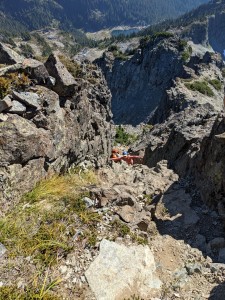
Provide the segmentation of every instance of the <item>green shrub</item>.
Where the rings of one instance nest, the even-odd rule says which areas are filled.
[[[182,54],[182,59],[185,63],[186,62],[190,59],[190,53],[188,51],[184,51]]]
[[[112,225],[112,227],[117,231],[115,232],[119,235],[117,236],[124,237],[129,234],[130,234],[130,228],[125,224],[121,221],[120,220],[116,220],[114,221],[113,221],[111,225]]]
[[[50,55],[52,52],[52,50],[48,43],[46,42],[45,38],[41,36],[37,33],[33,33],[33,37],[37,40],[38,44],[41,46],[42,50],[42,56],[46,57]]]
[[[202,94],[209,96],[214,96],[214,94],[210,87],[208,86],[207,82],[203,81],[196,81],[192,83],[186,83],[185,86],[189,89],[193,91],[197,91],[201,93]]]
[[[209,80],[209,84],[211,84],[215,89],[219,91],[220,90],[222,89],[222,85],[220,81],[217,79],[211,79],[213,80]]]
[[[172,37],[175,35],[169,32],[157,32],[151,36],[148,35],[144,37],[140,40],[140,48],[142,48],[142,49],[146,47],[146,46],[149,42],[153,42],[157,39],[160,38],[165,39],[171,37]]]
[[[116,45],[110,45],[108,48],[109,53],[110,52],[119,51],[118,46]]]
[[[141,49],[145,48],[148,43],[151,39],[149,35],[146,36],[140,39],[140,48],[143,48]]]
[[[124,61],[128,59],[128,56],[120,51],[114,51],[113,53],[115,57],[116,58],[121,60],[125,60]]]
[[[25,56],[27,58],[28,58],[32,57],[34,53],[32,47],[28,44],[22,44],[20,45],[21,53],[21,54]]]
[[[182,51],[187,47],[187,41],[185,40],[179,40],[179,50]]]
[[[4,287],[0,287],[0,299],[11,300],[60,300],[60,298],[49,291],[42,291],[42,286],[38,287],[38,289],[34,289],[33,287],[29,288],[29,290],[25,291],[23,291],[14,286],[2,286]]]
[[[174,37],[174,34],[169,32],[156,32],[152,37],[152,39],[161,38],[165,38]]]
[[[138,137],[137,135],[127,133],[121,125],[119,125],[116,130],[115,143],[118,144],[125,145],[125,146],[130,144],[136,141]]]

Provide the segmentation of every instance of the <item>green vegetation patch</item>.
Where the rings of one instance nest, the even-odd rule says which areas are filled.
[[[207,82],[205,81],[194,81],[196,82],[189,83],[185,83],[185,86],[189,89],[193,91],[197,91],[204,95],[210,96],[210,97],[214,96],[214,94],[210,87],[209,87]]]
[[[140,41],[140,48],[142,48],[142,49],[146,47],[149,42],[155,43],[154,42],[156,41],[154,40],[160,39],[164,39],[172,37],[174,37],[174,34],[164,31],[166,32],[157,32],[151,35],[147,35],[141,38]]]
[[[124,61],[128,59],[128,55],[122,52],[118,49],[117,45],[111,45],[108,47],[108,51],[113,53],[114,57],[121,60],[125,60]]]
[[[34,54],[33,48],[28,44],[21,44],[20,46],[21,54],[25,56],[27,58],[29,58],[33,56]]]
[[[36,32],[32,34],[33,36],[41,47],[42,49],[42,56],[44,57],[48,57],[52,52],[52,50],[50,46],[46,41],[45,38],[40,35]]]
[[[186,47],[181,50],[183,50],[182,55],[181,57],[184,62],[186,62],[190,59],[192,52],[192,47],[190,46],[188,47]],[[180,49],[180,46],[179,47]]]
[[[11,300],[58,300],[62,299],[60,298],[49,291],[42,291],[42,287],[36,288],[38,289],[32,288],[26,291],[22,291],[16,287],[14,286],[3,286],[5,287],[0,287],[0,299]]]
[[[131,231],[131,230],[128,225],[119,220],[116,220],[111,223],[112,227],[115,232],[115,235],[121,237],[125,237],[126,235],[130,235],[132,242],[142,245],[146,245],[148,244],[148,240],[147,239],[142,237]]]
[[[217,79],[213,79],[208,81],[210,85],[211,84],[216,90],[220,91],[222,88],[222,83]]]
[[[116,144],[120,144],[126,146],[131,144],[135,142],[136,140],[137,142],[138,136],[134,134],[131,134],[127,133],[121,125],[119,125],[116,130],[115,142]]]

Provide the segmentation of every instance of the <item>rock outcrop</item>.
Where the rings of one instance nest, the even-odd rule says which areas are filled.
[[[156,268],[155,264],[154,257],[148,246],[134,246],[128,247],[105,240],[103,240],[100,245],[100,251],[99,255],[91,265],[85,274],[89,284],[95,295],[97,300],[103,300],[107,299],[109,300],[124,299],[124,297],[131,297],[138,294],[141,297],[146,297],[155,296],[153,291],[161,288],[161,282],[155,275]]]
[[[90,79],[94,71],[95,85],[84,78],[77,79],[76,86],[73,85],[74,92],[65,98],[64,91],[67,90],[67,85],[64,90],[63,82],[58,83],[58,78],[56,78],[57,92],[61,88],[58,94],[46,86],[38,84],[40,78],[47,78],[48,73],[43,64],[29,63],[29,69],[31,76],[37,76],[37,80],[36,85],[28,86],[25,91],[17,90],[9,91],[9,95],[0,102],[1,111],[0,134],[0,197],[1,211],[3,211],[15,201],[18,201],[20,195],[30,190],[41,179],[53,172],[59,173],[66,170],[73,164],[79,163],[86,159],[91,161],[97,165],[102,165],[107,161],[110,151],[112,138],[111,133],[111,128],[110,93],[102,76],[100,70],[93,66],[89,66],[91,69],[85,68]],[[6,77],[11,73],[9,69],[5,75]],[[57,75],[64,79],[64,73]],[[64,66],[62,67],[67,74],[68,72]],[[43,70],[44,74],[40,74],[40,70]],[[64,94],[63,98],[58,96]],[[18,68],[22,68],[22,63]]]
[[[181,35],[183,37],[191,40],[195,43],[198,44],[202,44],[208,46],[210,45],[214,50],[222,54],[223,54],[224,50],[225,40],[224,36],[222,33],[224,29],[225,23],[225,14],[223,10],[224,8],[224,2],[220,12],[213,14],[209,12],[210,15],[206,17],[203,21],[199,20],[195,22],[194,22],[187,26],[182,30]]]
[[[109,52],[104,53],[103,57],[95,62],[102,68],[112,94],[112,109],[115,123],[136,125],[142,122],[148,122],[155,123],[164,120],[168,117],[170,109],[177,110],[183,110],[188,104],[203,103],[208,102],[219,111],[221,110],[221,98],[223,98],[223,78],[221,72],[222,64],[222,60],[220,56],[213,53],[209,53],[207,48],[202,47],[200,55],[196,50],[196,46],[187,43],[179,38],[175,37],[158,36],[145,43],[141,43],[142,49],[139,49],[135,55],[129,57],[124,61],[114,57],[113,53]],[[212,87],[214,92],[206,97],[204,91],[202,95],[187,89],[188,84],[197,81],[205,81],[209,82],[212,78],[220,81],[221,85],[217,90]],[[159,114],[153,114],[158,107]],[[179,78],[182,88],[178,86]]]
[[[102,69],[112,94],[112,110],[115,123],[129,124],[136,125],[148,119],[151,113],[157,106],[161,98],[164,97],[165,91],[172,85],[172,80],[183,73],[183,64],[178,46],[178,40],[173,38],[167,39],[157,38],[156,40],[147,44],[142,50],[138,51],[135,55],[124,61],[116,57],[110,52],[105,53],[102,59],[97,60],[98,64]]]

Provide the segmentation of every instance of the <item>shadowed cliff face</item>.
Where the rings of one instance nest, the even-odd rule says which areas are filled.
[[[156,108],[160,101],[165,95],[167,89],[171,87],[172,83],[172,80],[183,73],[183,63],[179,49],[179,41],[173,38],[163,40],[159,38],[152,42],[148,43],[145,48],[126,61],[115,59],[112,53],[106,53],[103,58],[97,61],[98,64],[102,69],[112,94],[112,110],[115,123],[129,124],[136,125],[149,119],[151,112]]]
[[[224,136],[225,131],[223,111],[224,81],[221,71],[223,64],[220,55],[207,53],[201,58],[195,55],[185,67],[186,73],[190,75],[189,79],[181,78],[177,78],[172,87],[166,91],[166,97],[162,99],[151,120],[154,126],[148,135],[143,134],[141,142],[132,149],[136,152],[145,148],[145,163],[150,167],[154,166],[163,159],[168,160],[169,166],[175,170],[181,177],[187,176],[192,176],[197,187],[201,195],[203,201],[216,206],[220,203],[224,204],[224,171],[223,154],[225,149]],[[204,94],[205,90],[201,92],[188,89],[188,84],[192,83],[208,81],[208,85],[213,93],[211,96]],[[213,79],[220,83],[220,88],[218,89],[212,86]]]
[[[133,56],[124,61],[114,58],[113,53],[109,52],[105,53],[101,59],[97,60],[97,63],[102,69],[112,94],[112,109],[115,123],[137,125],[142,122],[150,122],[153,124],[164,120],[170,115],[170,110],[179,111],[191,104],[198,102],[204,103],[207,102],[212,104],[216,110],[220,110],[223,97],[223,88],[222,84],[223,80],[220,70],[222,66],[221,58],[217,58],[217,54],[209,54],[207,47],[202,49],[200,54],[195,51],[196,46],[194,44],[190,45],[178,38],[172,37],[168,38],[162,37],[158,37],[149,42]],[[218,80],[220,85],[218,90],[214,89],[212,94],[209,98],[204,88],[196,97],[196,91],[187,88],[188,84],[198,82],[208,82],[212,79]]]
[[[220,52],[222,55],[225,49],[225,37],[223,33],[225,32],[225,12],[223,12],[221,13],[216,15],[210,18],[209,17],[208,26],[208,37],[209,43],[215,51]]]
[[[7,97],[0,101],[0,203],[2,211],[19,199],[20,195],[32,189],[39,180],[54,172],[59,173],[65,171],[73,164],[77,164],[85,160],[91,161],[96,165],[106,164],[111,148],[111,117],[110,102],[111,96],[99,69],[92,65],[84,66],[86,77],[75,79],[61,62],[57,56],[51,56],[45,66],[37,61],[29,60],[9,66],[1,70],[1,74],[5,73],[5,78],[15,71],[25,73],[34,80],[32,86],[27,85],[25,91],[14,89],[9,91]],[[55,78],[56,82],[48,74],[50,73]],[[8,51],[5,47],[2,51]],[[9,55],[13,54],[9,50]]]
[[[223,32],[224,34],[225,28],[225,12],[223,11],[210,16],[204,21],[200,21],[194,22],[186,28],[184,29],[182,33],[182,37],[191,39],[194,43],[198,44],[202,44],[207,46],[210,45],[214,51],[218,52],[222,54],[224,53],[225,47],[225,38]]]

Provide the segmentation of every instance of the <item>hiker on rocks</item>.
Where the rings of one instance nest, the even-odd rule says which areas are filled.
[[[125,150],[123,150],[122,154],[123,156],[127,156],[128,154],[129,153]]]
[[[120,154],[118,149],[114,149],[113,148],[112,153],[110,157],[111,158],[116,158],[120,157]]]

